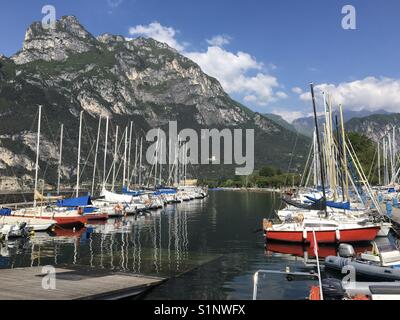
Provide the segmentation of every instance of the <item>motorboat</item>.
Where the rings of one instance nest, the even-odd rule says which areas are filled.
[[[364,278],[373,279],[381,281],[400,281],[400,251],[391,244],[380,245],[376,242],[372,242],[372,250],[362,253],[358,256],[355,255],[353,247],[348,244],[341,244],[339,251],[339,256],[329,256],[325,258],[325,265],[327,269],[341,271],[344,266],[349,266],[353,267],[357,275]]]
[[[7,239],[15,238],[28,237],[30,233],[31,229],[26,226],[28,225],[24,222],[19,222],[21,223],[9,224],[0,224],[0,239],[4,239],[9,240]]]
[[[13,225],[22,223],[26,223],[27,227],[32,230],[36,232],[39,232],[52,231],[57,223],[55,220],[51,219],[44,219],[19,217],[15,216],[0,216],[0,225],[6,225],[4,224]]]
[[[397,282],[361,282],[345,283],[338,279],[332,278],[322,279],[322,291],[324,300],[400,300],[400,284]],[[321,300],[320,290],[321,291],[319,286],[312,286],[309,295],[309,300]]]

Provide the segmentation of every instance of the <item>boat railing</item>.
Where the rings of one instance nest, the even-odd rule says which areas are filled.
[[[271,274],[286,275],[286,279],[289,281],[298,280],[300,277],[302,281],[303,280],[306,279],[319,280],[319,276],[318,274],[311,271],[312,272],[291,272],[289,268],[287,268],[286,271],[270,270],[258,270],[258,271],[254,273],[253,280],[253,300],[257,300],[258,290],[259,275],[262,274]]]

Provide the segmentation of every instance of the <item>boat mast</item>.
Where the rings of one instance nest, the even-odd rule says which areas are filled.
[[[187,170],[187,145],[185,142],[184,147],[183,160],[184,168],[183,173],[184,171],[184,186],[186,186],[186,180],[187,176],[186,178]]]
[[[60,193],[60,189],[61,171],[62,156],[63,142],[63,130],[64,126],[65,125],[61,124],[60,137],[60,145],[59,154],[58,171],[57,189],[57,195],[61,194]]]
[[[76,197],[79,197],[79,192],[80,174],[80,165],[81,147],[81,143],[82,127],[83,111],[81,111],[80,114],[80,119],[79,132],[78,145],[78,149],[77,168],[77,172],[76,191]]]
[[[170,161],[171,149],[171,139],[169,136],[168,141],[168,157],[166,157],[166,158],[168,162],[168,179],[167,184],[171,183],[170,182],[169,179],[170,181],[171,173],[171,165]]]
[[[127,170],[127,186],[128,188],[131,182],[131,170],[130,172],[131,164],[131,157],[132,141],[133,123],[133,121],[131,121],[130,124],[129,141],[128,159]]]
[[[154,166],[155,170],[154,177],[154,187],[158,186],[157,185],[157,176],[158,160],[159,150],[158,150],[160,143],[159,145],[160,130],[158,130],[157,139],[156,148],[154,158]]]
[[[162,141],[161,139],[160,148],[160,157],[159,162],[160,166],[159,171],[159,184],[161,187],[162,183],[162,164],[163,150],[163,146]]]
[[[134,184],[136,185],[138,181],[137,182],[137,177],[138,171],[137,172],[138,157],[138,140],[136,137],[135,142],[135,158],[134,171],[133,169],[134,175]]]
[[[115,141],[114,153],[113,168],[112,188],[113,193],[115,189],[116,167],[117,156],[118,140],[118,135],[119,127],[117,124],[116,128]]]
[[[140,143],[140,147],[139,164],[139,185],[141,188],[142,182],[142,159],[143,143],[143,139],[141,136]]]
[[[128,131],[128,127],[126,127],[125,130],[124,148],[124,152],[123,169],[123,182],[122,184],[124,188],[126,186],[125,181],[126,183],[126,177],[127,159],[127,148],[128,140],[127,142]]]
[[[92,186],[91,194],[93,197],[94,192],[95,180],[96,169],[97,163],[97,156],[98,152],[100,135],[101,125],[101,121],[102,119],[100,115],[99,120],[99,122],[98,127],[96,145],[95,154],[93,171]]]
[[[180,184],[180,149],[181,151],[180,144],[180,137],[178,134],[177,150],[177,154],[176,152],[177,158],[176,170],[177,182],[178,187]]]
[[[106,120],[106,133],[105,137],[104,154],[103,172],[103,189],[105,189],[106,183],[106,172],[107,158],[107,154],[108,136],[109,118],[107,115]]]
[[[347,144],[345,134],[345,128],[343,112],[343,107],[340,103],[339,108],[341,125],[342,141],[341,140],[342,145],[342,149],[344,176],[344,190],[341,192],[345,193],[346,199],[348,202],[350,200],[349,193],[349,186],[348,173],[347,148]]]
[[[337,147],[338,152],[336,154],[338,167],[342,169],[337,171],[341,173],[337,177],[340,182],[342,197],[342,202],[346,202],[345,188],[344,185],[344,174],[346,174],[346,170],[344,168],[344,163],[342,153],[342,142],[340,137],[338,116],[336,113],[335,118],[335,120]]]
[[[40,142],[41,122],[41,113],[42,107],[40,104],[39,108],[38,117],[38,129],[37,136],[36,153],[35,172],[34,192],[34,207],[38,206],[37,205],[36,196],[37,192],[38,178],[39,160]]]
[[[380,146],[380,141],[378,138],[378,147],[377,145],[378,151],[378,161],[377,159],[378,163],[378,184],[380,187],[381,183],[381,162],[380,155],[381,157]]]
[[[317,188],[318,184],[318,173],[317,175],[318,169],[318,162],[317,155],[316,138],[316,134],[314,129],[313,138],[313,171],[314,183],[314,187]]]
[[[323,201],[325,212],[325,216],[327,217],[328,215],[326,207],[326,198],[325,185],[325,181],[324,172],[322,164],[322,157],[320,141],[319,135],[318,122],[316,107],[316,103],[314,91],[314,86],[311,82],[310,86],[313,106],[314,118],[316,134],[318,150],[319,159],[320,161],[321,180],[323,196]]]
[[[396,129],[394,125],[393,130],[392,147],[392,179],[392,183],[395,183],[396,165],[396,146],[395,137],[396,139],[395,129]]]

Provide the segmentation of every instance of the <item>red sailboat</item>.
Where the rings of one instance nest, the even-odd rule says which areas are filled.
[[[344,223],[326,219],[304,219],[301,223],[293,222],[278,224],[273,224],[265,219],[263,224],[263,228],[266,240],[281,241],[295,243],[311,243],[313,235],[312,232],[315,231],[316,236],[318,243],[358,242],[371,241],[375,239],[380,229],[380,226],[372,223],[362,225],[355,223]]]

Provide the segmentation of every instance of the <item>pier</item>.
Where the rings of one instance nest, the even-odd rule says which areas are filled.
[[[33,267],[9,269],[4,269],[0,271],[0,281],[2,288],[0,291],[0,300],[116,300],[136,297],[167,280],[164,278],[153,277],[98,270],[73,266],[75,267],[63,267],[55,268],[55,289],[45,289],[42,284],[46,279],[43,278],[49,275],[43,272],[43,267]]]

